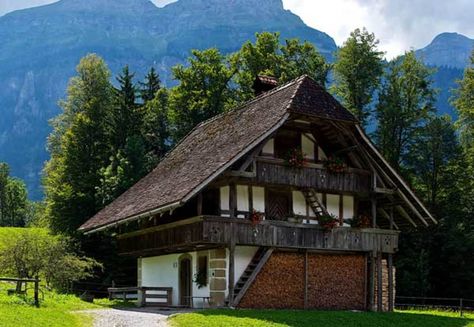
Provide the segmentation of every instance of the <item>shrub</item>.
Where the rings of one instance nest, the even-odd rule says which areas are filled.
[[[77,255],[73,251],[74,245],[69,238],[58,235],[52,235],[48,232],[43,230],[27,230],[14,239],[10,239],[9,243],[4,245],[0,252],[0,273],[19,278],[44,278],[47,285],[53,287],[58,290],[63,291],[73,282],[93,276],[94,270],[102,267],[102,265],[93,259]]]

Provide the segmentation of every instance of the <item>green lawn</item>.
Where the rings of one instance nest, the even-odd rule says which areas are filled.
[[[46,292],[45,297],[39,308],[34,307],[32,301],[31,297],[25,298],[17,296],[7,296],[7,288],[14,288],[14,285],[10,285],[6,283],[0,283],[0,327],[7,327],[33,326],[38,327],[87,327],[92,326],[92,317],[82,314],[74,313],[78,310],[93,309],[116,306],[120,302],[113,302],[106,300],[95,300],[93,304],[82,301],[77,297],[72,295],[64,295],[51,292]]]
[[[460,318],[458,313],[453,313],[430,311],[425,312],[419,311],[407,311],[391,313],[380,313],[358,312],[324,311],[258,310],[221,310],[208,310],[185,314],[179,314],[171,317],[171,327],[218,327],[281,327],[285,326],[338,327],[342,326],[353,327],[368,327],[372,326],[381,327],[387,326],[408,327],[468,327],[474,327],[474,315],[471,314],[464,318]]]

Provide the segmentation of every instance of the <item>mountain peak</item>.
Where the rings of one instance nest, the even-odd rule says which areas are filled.
[[[464,69],[468,63],[469,57],[474,47],[474,40],[458,33],[441,33],[435,37],[429,45],[417,51],[417,55],[423,59],[426,64],[434,66],[443,66]]]
[[[156,6],[149,0],[61,0],[54,4],[58,8],[65,9],[69,11],[84,10],[88,11],[97,10],[104,10],[108,12],[120,10],[141,10],[156,9]]]
[[[474,41],[464,35],[454,32],[446,32],[438,35],[434,38],[430,44],[430,46],[441,44],[443,45],[448,43],[452,45],[453,44],[461,44],[471,45]]]

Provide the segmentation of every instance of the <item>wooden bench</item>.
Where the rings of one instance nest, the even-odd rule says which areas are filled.
[[[125,287],[117,288],[113,287],[108,289],[109,295],[109,299],[121,299],[124,301],[133,300],[137,300],[137,306],[172,306],[172,287]],[[147,301],[147,299],[160,299],[164,301]]]

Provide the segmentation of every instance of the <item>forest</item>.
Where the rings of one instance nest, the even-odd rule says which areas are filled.
[[[60,103],[63,112],[51,122],[53,130],[48,139],[49,160],[45,165],[43,173],[44,200],[38,204],[28,201],[24,182],[10,176],[7,164],[0,164],[0,226],[45,228],[74,244],[73,252],[93,258],[91,266],[102,264],[96,273],[96,280],[120,280],[124,274],[119,268],[123,259],[115,257],[111,240],[108,235],[84,236],[76,231],[79,226],[153,169],[166,153],[198,123],[234,108],[253,97],[252,83],[258,74],[275,76],[281,85],[305,73],[328,90],[355,115],[387,160],[401,173],[439,222],[437,226],[406,231],[401,234],[400,249],[396,257],[397,277],[397,295],[474,298],[474,144],[474,51],[469,66],[452,94],[451,100],[457,111],[459,119],[453,122],[449,116],[439,115],[435,106],[437,90],[433,87],[433,69],[424,65],[411,50],[389,61],[384,60],[384,53],[379,50],[376,36],[364,29],[356,29],[337,51],[334,63],[329,63],[312,44],[295,39],[281,40],[278,33],[264,32],[256,35],[256,41],[243,44],[240,50],[226,56],[217,49],[193,50],[185,64],[172,67],[176,87],[165,87],[153,67],[143,80],[137,80],[131,67],[125,66],[118,76],[113,77],[104,60],[94,53],[86,56],[78,63],[76,75],[70,80],[66,96]]]

